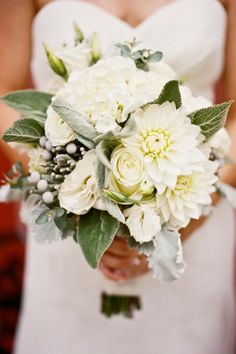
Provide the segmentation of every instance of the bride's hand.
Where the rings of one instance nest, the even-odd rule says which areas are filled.
[[[108,249],[103,256],[99,265],[99,268],[105,276],[111,280],[116,281],[123,281],[140,276],[148,271],[148,264],[147,259],[144,255],[140,255],[137,251],[129,247],[126,239],[122,238],[116,237],[111,245]]]

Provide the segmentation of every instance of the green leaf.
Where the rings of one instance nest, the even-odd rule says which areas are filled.
[[[66,214],[64,214],[60,216],[55,216],[54,219],[54,221],[57,227],[61,232],[62,230],[62,233],[67,233],[69,229],[69,224],[70,226],[68,215]]]
[[[33,118],[39,121],[44,122],[46,118],[46,113],[47,109],[51,102],[52,95],[43,92],[32,90],[23,90],[21,91],[15,91],[8,94],[0,98],[0,100],[15,110],[20,113],[25,117],[29,118]]]
[[[230,102],[225,102],[221,104],[216,105],[206,108],[201,109],[189,114],[189,118],[191,119],[192,124],[194,124],[200,127],[201,129],[202,134],[208,139],[213,135],[220,129],[225,125],[226,120],[229,109],[233,101],[228,101]]]
[[[79,243],[83,252],[84,256],[88,263],[92,268],[96,268],[104,253],[108,249],[112,242],[118,230],[119,226],[119,222],[107,213],[102,211],[99,211],[95,209],[91,209],[87,214],[80,216],[79,227],[76,228],[75,240]]]
[[[156,103],[160,105],[164,103],[165,102],[174,102],[176,106],[177,109],[181,107],[182,103],[181,96],[179,88],[179,82],[175,80],[173,80],[166,83],[161,93],[158,98],[158,99],[151,103]]]
[[[131,53],[131,51],[130,47],[126,44],[121,43],[117,43],[116,46],[120,49],[121,55],[121,56],[126,57],[130,57]]]
[[[153,53],[148,56],[147,60],[150,64],[151,63],[157,62],[161,60],[163,56],[163,53],[159,51],[157,51]]]
[[[40,138],[43,134],[44,130],[40,124],[35,120],[30,118],[16,120],[12,127],[6,130],[3,136],[3,140],[7,142],[14,142],[31,143],[38,142]]]
[[[42,212],[41,213],[37,218],[35,221],[36,224],[38,225],[42,225],[48,222],[50,217],[49,212],[51,210],[47,209]]]
[[[83,138],[92,142],[91,143],[94,147],[94,143],[93,141],[97,136],[98,134],[96,130],[93,125],[88,122],[87,121],[78,111],[74,110],[72,106],[63,100],[59,98],[58,98],[53,102],[52,106],[53,108],[57,113],[74,131],[76,133]]]
[[[110,199],[119,204],[124,205],[128,205],[135,204],[138,202],[135,200],[130,198],[124,194],[120,192],[107,190],[108,189],[104,189],[103,191]]]

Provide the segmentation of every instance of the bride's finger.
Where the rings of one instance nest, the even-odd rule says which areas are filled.
[[[137,255],[137,251],[136,250],[129,247],[127,241],[124,239],[120,238],[116,238],[111,245],[108,250],[111,253],[116,254],[122,256],[132,256]]]
[[[102,264],[110,268],[119,269],[125,269],[139,266],[140,265],[142,261],[140,257],[139,256],[131,257],[119,257],[108,252],[106,252],[103,257],[101,261]]]
[[[127,280],[125,273],[121,271],[119,273],[118,271],[114,272],[115,271],[107,267],[102,264],[99,265],[99,269],[103,274],[104,276],[110,280],[115,281],[122,281]]]

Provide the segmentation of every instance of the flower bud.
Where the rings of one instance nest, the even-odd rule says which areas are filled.
[[[101,55],[101,45],[99,37],[97,33],[95,32],[94,32],[91,37],[90,40],[91,53],[92,59],[92,64],[94,64],[100,59]]]
[[[83,33],[76,23],[73,24],[73,25],[76,38],[76,44],[81,43],[82,43],[84,39],[84,35]]]
[[[58,75],[62,77],[66,80],[68,79],[68,73],[63,61],[52,52],[49,47],[45,44],[43,44],[47,57],[49,64],[53,71]]]

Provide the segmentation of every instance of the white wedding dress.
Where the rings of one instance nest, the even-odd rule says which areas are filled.
[[[131,287],[132,292],[142,296],[143,310],[137,313],[132,321],[118,316],[108,320],[100,314],[100,293],[103,289],[104,279],[100,273],[91,269],[84,260],[79,247],[71,238],[47,245],[37,244],[29,235],[23,307],[15,349],[15,354],[193,354],[234,354],[234,336],[233,258],[234,252],[234,215],[227,202],[223,201],[215,210],[206,223],[184,243],[184,255],[188,265],[185,274],[176,282],[163,284],[155,280],[148,274],[134,281]],[[32,69],[35,86],[42,90],[50,78],[50,72],[47,68],[42,42],[46,42],[53,48],[59,48],[63,42],[70,42],[73,37],[73,25],[74,20],[87,35],[93,31],[99,31],[105,50],[112,43],[135,37],[145,42],[145,46],[163,51],[166,61],[174,67],[180,76],[184,76],[195,93],[213,98],[213,84],[221,73],[223,67],[226,23],[226,13],[218,0],[176,0],[164,6],[134,29],[127,24],[94,5],[80,1],[53,1],[41,10],[34,21],[33,32],[33,54]]]

